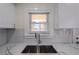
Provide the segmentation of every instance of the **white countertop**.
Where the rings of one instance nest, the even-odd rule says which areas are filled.
[[[49,53],[53,55],[79,55],[79,48],[77,48],[77,46],[79,47],[79,45],[77,45],[77,46],[72,44],[52,44],[53,47],[55,48],[58,53]],[[26,44],[26,43],[19,43],[14,45],[14,46],[11,47],[11,46],[8,47],[8,50],[10,54],[13,54],[13,55],[29,55],[29,54],[35,54],[36,55],[36,54],[43,54],[43,53],[21,53],[25,47],[28,45],[37,45],[37,44]],[[47,45],[47,44],[40,44],[40,45]],[[45,55],[48,54],[48,53],[45,53]],[[49,44],[50,46],[51,44]],[[75,46],[76,46],[76,47]]]

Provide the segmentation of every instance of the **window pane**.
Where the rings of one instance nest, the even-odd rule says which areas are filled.
[[[31,14],[31,30],[35,32],[36,31],[47,31],[47,14]]]
[[[40,27],[41,31],[47,31],[47,24],[40,24]]]
[[[40,24],[32,24],[32,31],[40,31]]]
[[[47,14],[32,14],[32,22],[37,22],[35,23],[43,22],[47,22]]]
[[[32,31],[47,31],[47,24],[32,24]]]

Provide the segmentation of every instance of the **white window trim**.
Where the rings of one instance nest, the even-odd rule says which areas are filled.
[[[49,12],[29,12],[29,20],[30,18],[29,23],[29,33],[32,33],[30,34],[35,33],[37,32],[32,32],[31,29],[31,23],[32,25],[31,20],[31,15],[34,14],[47,14],[47,31],[41,32],[43,31],[36,31],[43,34],[49,34],[49,28],[48,30],[49,26],[49,21],[48,23],[49,16]]]

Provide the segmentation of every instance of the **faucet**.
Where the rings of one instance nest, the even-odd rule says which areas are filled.
[[[35,38],[37,41],[37,51],[39,54],[40,50],[39,44],[41,43],[40,38],[40,33],[35,33]]]
[[[41,43],[40,38],[40,33],[35,33],[35,38],[37,41],[39,45]]]

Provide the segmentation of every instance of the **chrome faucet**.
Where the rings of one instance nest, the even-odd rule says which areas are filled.
[[[41,43],[40,38],[40,33],[35,33],[35,38],[37,41],[39,45]]]

